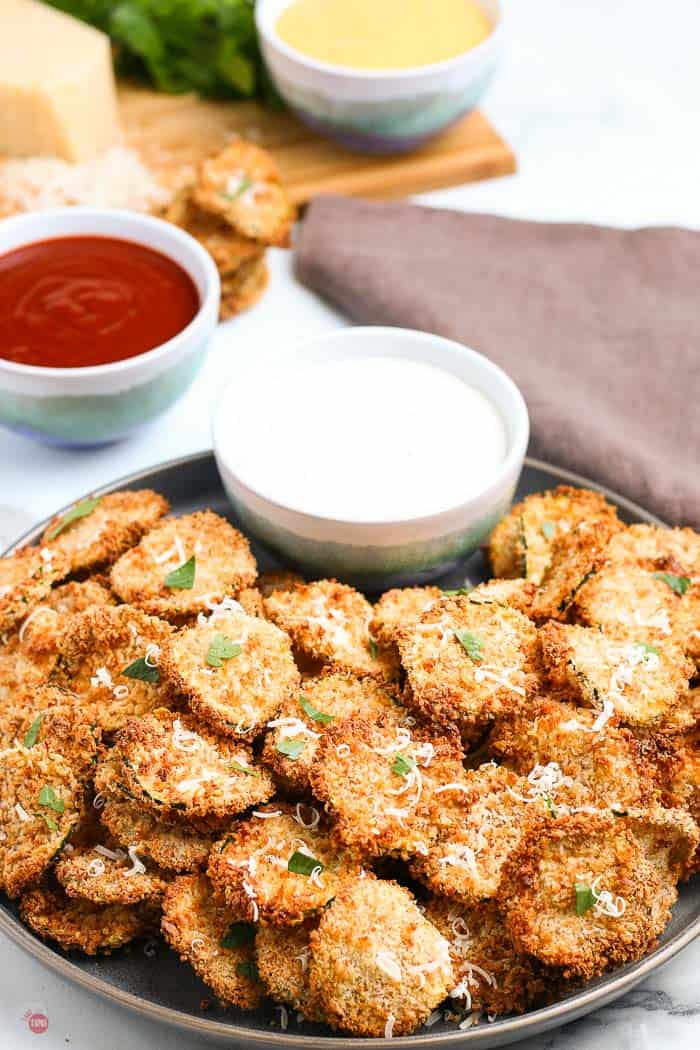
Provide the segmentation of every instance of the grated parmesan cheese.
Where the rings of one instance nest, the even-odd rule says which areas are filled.
[[[88,205],[129,209],[146,212],[166,205],[171,198],[171,193],[159,184],[134,150],[123,146],[114,146],[88,161],[74,164],[50,157],[35,157],[7,160],[0,167],[0,199],[3,209],[9,211],[33,211],[69,205]]]

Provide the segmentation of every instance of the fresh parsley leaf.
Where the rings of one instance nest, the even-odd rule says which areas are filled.
[[[297,759],[303,751],[305,746],[305,740],[301,739],[294,739],[286,738],[279,741],[276,747],[276,751],[293,760]]]
[[[251,776],[261,777],[261,772],[253,768],[234,761],[229,763],[229,768],[234,771],[244,773]]]
[[[222,666],[224,660],[228,660],[239,655],[243,651],[240,645],[231,641],[227,636],[221,633],[217,633],[214,637],[208,649],[206,657],[206,661],[208,665],[217,668]]]
[[[64,801],[57,796],[52,787],[45,785],[41,789],[38,798],[38,804],[51,809],[60,814],[64,813],[65,805]]]
[[[44,820],[47,826],[52,833],[57,833],[59,829],[58,825],[52,816],[48,814],[39,812],[37,816]]]
[[[584,883],[576,882],[574,886],[576,899],[576,912],[577,916],[583,916],[595,903],[595,897],[593,893],[592,888]]]
[[[290,858],[288,862],[287,868],[289,872],[310,876],[315,869],[324,870],[324,865],[313,857],[299,851],[295,851]]]
[[[88,516],[96,509],[100,502],[100,497],[84,499],[68,510],[54,527],[47,533],[46,538],[50,541],[54,539],[70,525],[75,521]]]
[[[236,973],[239,975],[244,976],[257,981],[259,978],[259,973],[255,961],[251,960],[249,961],[241,962],[236,965]]]
[[[451,589],[441,591],[446,596],[454,597],[455,596],[461,596],[469,594],[473,588],[468,586],[464,586],[456,589]]]
[[[253,942],[255,938],[255,928],[252,923],[243,921],[238,921],[231,924],[224,936],[219,942],[221,947],[228,948],[236,948]]]
[[[484,643],[482,638],[476,633],[466,630],[461,630],[453,629],[453,633],[465,650],[467,654],[473,661],[478,662],[482,660],[481,651]]]
[[[378,646],[376,640],[370,636],[369,643],[369,649],[371,657],[376,660],[378,655]]]
[[[549,521],[545,521],[540,525],[541,532],[544,537],[547,541],[551,541],[556,531],[556,523]]]
[[[299,701],[302,708],[311,719],[322,724],[329,724],[333,722],[335,717],[319,710],[314,707],[303,694],[300,694]]]
[[[692,581],[686,576],[680,576],[664,572],[653,572],[653,577],[666,583],[674,592],[680,596],[685,595]]]
[[[219,191],[219,195],[232,202],[239,198],[245,192],[252,187],[253,183],[247,176],[243,176],[235,190],[231,192],[223,191]]]
[[[41,712],[36,718],[25,734],[23,741],[23,746],[28,749],[34,746],[38,739],[39,732],[45,713]]]
[[[547,795],[543,795],[543,801],[545,806],[552,817],[556,818],[557,814],[552,799]]]
[[[656,647],[652,645],[648,644],[644,642],[639,642],[634,644],[634,648],[640,651],[646,656],[651,654],[652,655],[660,656],[660,650]]]
[[[393,773],[403,776],[407,775],[415,766],[415,761],[411,758],[400,753],[396,753],[391,769]]]
[[[195,557],[193,554],[190,558],[177,568],[166,575],[163,582],[165,586],[171,589],[192,589],[194,584],[196,565]]]
[[[144,656],[136,660],[122,670],[121,674],[129,678],[155,684],[160,681],[160,673],[158,667],[148,664]]]

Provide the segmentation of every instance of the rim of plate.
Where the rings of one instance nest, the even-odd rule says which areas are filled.
[[[148,1001],[136,994],[122,990],[103,978],[84,973],[80,967],[35,937],[18,919],[2,908],[0,912],[0,930],[16,944],[56,973],[83,988],[145,1017],[189,1032],[232,1042],[241,1041],[260,1048],[272,1045],[303,1050],[318,1050],[320,1045],[347,1050],[360,1046],[396,1050],[405,1050],[417,1046],[424,1050],[488,1041],[493,1045],[493,1035],[506,1042],[527,1037],[533,1029],[550,1028],[565,1024],[622,993],[672,958],[700,934],[700,915],[678,932],[665,944],[640,960],[625,967],[623,971],[603,976],[595,987],[577,993],[551,1006],[470,1029],[396,1037],[391,1039],[326,1035],[306,1035],[257,1029],[199,1017]],[[552,474],[563,481],[594,489],[612,500],[622,509],[646,522],[666,527],[663,521],[633,502],[577,473],[553,466],[542,460],[526,457],[525,466]],[[121,477],[93,491],[102,494],[150,477],[155,473],[207,460],[215,462],[212,450],[205,450],[159,463]],[[2,553],[7,554],[40,535],[52,515],[27,531]]]

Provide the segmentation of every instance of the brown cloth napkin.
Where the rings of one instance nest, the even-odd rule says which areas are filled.
[[[313,200],[302,225],[296,251],[296,274],[303,283],[325,296],[357,321],[432,331],[467,344],[503,367],[521,388],[531,413],[531,454],[586,475],[627,495],[669,522],[700,527],[700,297],[700,233],[667,227],[628,231],[577,224],[550,224],[329,196]]]

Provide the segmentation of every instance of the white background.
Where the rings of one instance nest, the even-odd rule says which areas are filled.
[[[549,220],[582,220],[628,226],[658,224],[700,225],[700,156],[698,111],[700,100],[700,4],[694,0],[512,0],[507,5],[509,36],[504,64],[484,109],[517,152],[521,171],[515,176],[422,196],[423,203],[459,209]],[[271,344],[289,343],[345,322],[293,281],[288,253],[271,252],[272,282],[267,296],[252,312],[220,328],[204,368],[183,400],[140,435],[107,449],[85,452],[54,451],[0,430],[0,539],[12,539],[19,531],[88,490],[132,470],[210,446],[210,418],[221,388],[235,379],[239,357]],[[156,1050],[199,1050],[199,1042],[146,1024],[63,983],[7,943],[0,946],[0,1050],[37,1046],[50,1050],[117,1050],[146,1047]],[[700,967],[700,945],[696,945],[620,1004],[558,1033],[527,1044],[535,1050],[563,1047],[590,1050],[614,1047],[642,1050],[695,1045],[700,999],[695,975]],[[47,1033],[31,1035],[22,1016],[28,1007],[43,1008],[50,1020]]]

